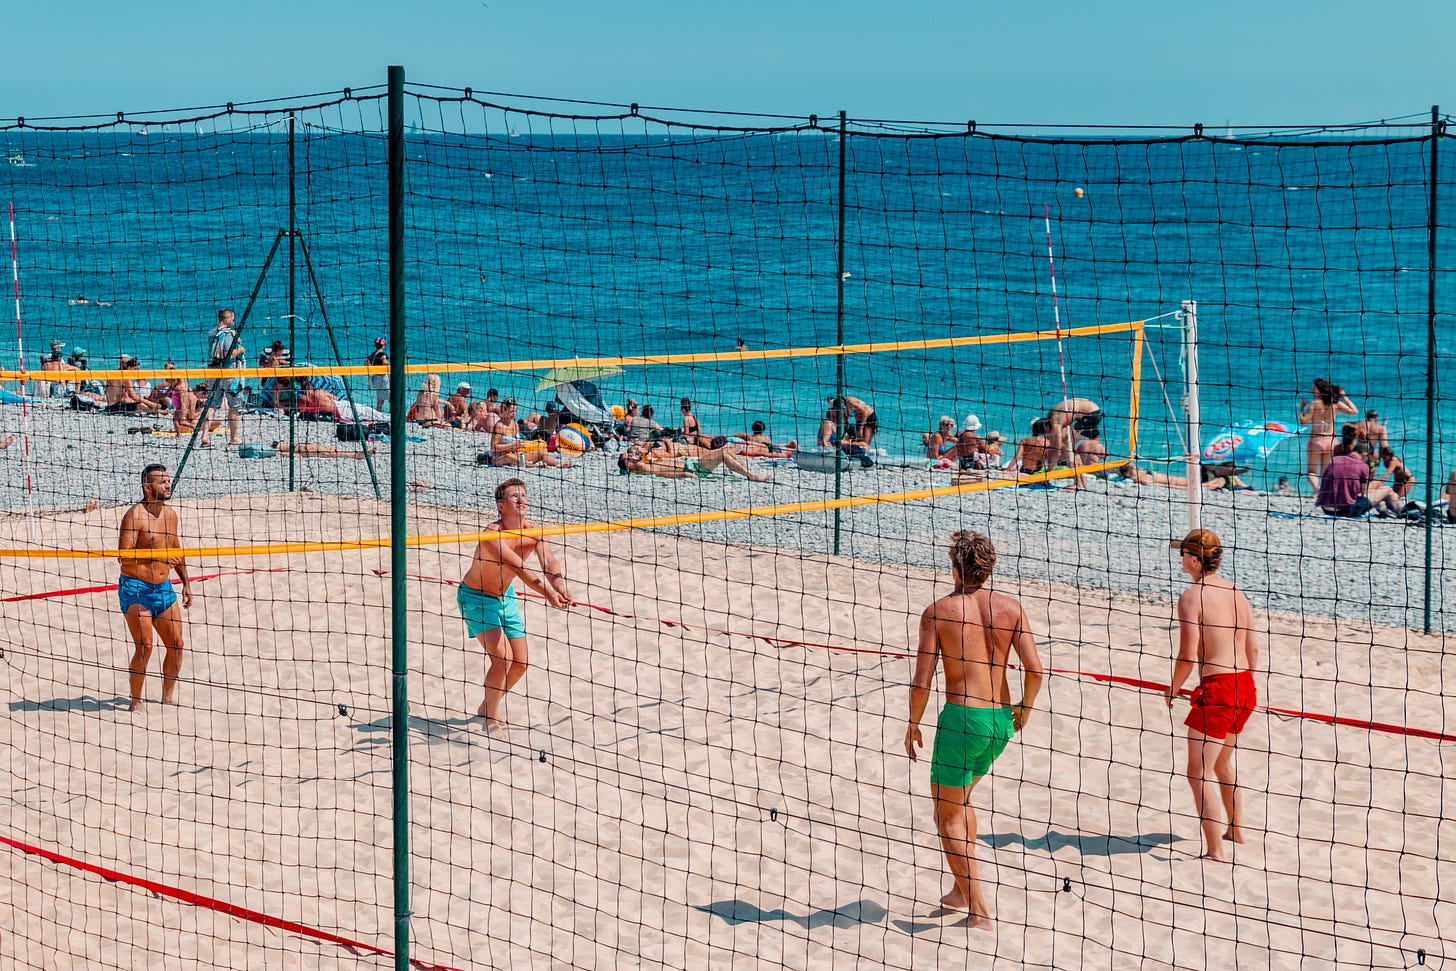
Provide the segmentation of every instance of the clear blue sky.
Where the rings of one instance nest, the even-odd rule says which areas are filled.
[[[604,101],[804,114],[847,109],[851,116],[994,122],[1250,125],[1352,122],[1428,111],[1431,103],[1456,112],[1456,72],[1449,43],[1456,23],[1456,4],[1270,0],[1197,4],[1143,0],[1097,3],[948,0],[869,2],[630,0],[618,4],[575,0],[300,0],[235,3],[73,0],[14,0],[0,17],[6,36],[0,117],[107,113],[247,101],[382,83],[388,63],[404,64],[413,82]]]

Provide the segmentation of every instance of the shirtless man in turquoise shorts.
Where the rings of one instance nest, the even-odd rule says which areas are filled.
[[[526,629],[512,583],[518,576],[524,584],[544,597],[550,606],[564,610],[573,603],[559,564],[546,538],[532,536],[480,541],[469,569],[457,590],[457,602],[470,636],[478,638],[490,658],[485,680],[485,695],[476,713],[484,718],[488,729],[506,724],[499,712],[505,695],[525,675],[528,664]],[[494,492],[499,515],[485,530],[521,530],[534,528],[525,518],[528,506],[525,481],[513,477],[501,483]],[[534,551],[540,563],[541,575],[530,570],[524,562]]]
[[[181,607],[190,608],[192,596],[184,558],[153,559],[122,556],[118,588],[119,600],[135,649],[130,665],[130,710],[135,711],[143,707],[142,693],[153,645],[153,629],[164,643],[162,704],[175,704],[175,692],[183,657],[182,620],[177,597],[168,578],[173,569],[181,580]],[[154,464],[144,467],[141,476],[143,500],[129,509],[121,521],[118,549],[124,551],[180,548],[178,512],[166,505],[172,494],[171,480],[163,465]]]
[[[919,725],[929,701],[938,660],[945,664],[946,704],[939,716],[932,757],[931,784],[936,824],[954,881],[954,887],[940,900],[945,909],[968,909],[964,927],[990,927],[992,918],[984,896],[974,853],[977,822],[970,794],[1017,731],[1024,728],[1043,680],[1043,669],[1025,611],[1015,597],[983,589],[995,566],[996,552],[988,536],[961,530],[951,536],[950,555],[955,585],[953,593],[932,603],[921,615],[919,647],[910,698],[910,717],[904,746],[913,762],[923,742]],[[1005,671],[1010,650],[1014,647],[1024,673],[1021,703],[1012,706]]]

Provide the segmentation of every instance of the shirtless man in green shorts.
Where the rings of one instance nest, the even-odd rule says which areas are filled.
[[[910,717],[904,746],[913,762],[923,742],[919,725],[927,707],[939,659],[945,666],[947,703],[939,716],[932,758],[931,785],[936,824],[955,884],[940,901],[945,908],[969,910],[964,927],[988,927],[992,922],[975,861],[976,818],[970,794],[1017,731],[1023,730],[1043,680],[1043,669],[1024,609],[1016,598],[984,589],[996,562],[995,548],[989,538],[977,532],[959,531],[951,536],[950,555],[955,585],[953,594],[935,601],[921,614],[920,641],[910,698]],[[1014,646],[1024,673],[1021,703],[1012,706],[1006,676],[1007,655]]]
[[[525,585],[543,596],[551,607],[564,610],[573,603],[558,561],[545,537],[522,536],[478,542],[470,568],[457,589],[457,602],[470,636],[478,638],[490,658],[485,680],[485,696],[476,713],[485,718],[487,729],[506,724],[499,711],[505,695],[526,673],[528,662],[524,622],[512,584],[518,576]],[[499,518],[485,527],[489,532],[531,529],[534,525],[525,519],[528,506],[525,481],[510,477],[495,489]],[[542,574],[535,574],[524,562],[534,552],[539,562]]]

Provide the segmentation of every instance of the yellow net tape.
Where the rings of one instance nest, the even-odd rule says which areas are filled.
[[[1063,468],[1035,474],[868,496],[831,499],[761,507],[753,507],[626,520],[545,526],[519,531],[491,531],[411,536],[404,541],[411,548],[456,545],[520,536],[562,537],[629,530],[689,525],[765,516],[778,516],[889,503],[907,502],[1045,482],[1116,469],[1126,464],[1125,459],[1081,466],[1078,470]],[[352,551],[388,548],[392,543],[390,536],[337,541],[274,543],[166,549],[128,550],[109,549],[57,550],[34,548],[0,549],[0,559],[130,559],[211,558]]]
[[[614,367],[701,364],[738,364],[751,361],[946,349],[955,347],[1018,343],[1060,338],[1065,339],[1129,332],[1143,333],[1145,321],[1137,321],[1055,330],[925,340],[775,349],[767,350],[584,358],[408,364],[404,370],[408,374],[485,372],[490,371],[513,372],[572,367]],[[275,377],[358,376],[390,373],[388,366],[342,365],[335,366],[145,369],[63,372],[0,370],[0,381],[53,381],[185,378],[191,380]]]

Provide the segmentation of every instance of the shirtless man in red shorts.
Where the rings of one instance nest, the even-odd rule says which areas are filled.
[[[1250,605],[1242,592],[1228,580],[1216,575],[1222,556],[1221,540],[1211,530],[1197,529],[1170,545],[1182,552],[1182,569],[1191,579],[1190,587],[1179,597],[1180,646],[1165,699],[1170,710],[1179,691],[1197,664],[1201,679],[1191,698],[1192,708],[1186,721],[1188,744],[1187,776],[1201,823],[1205,859],[1225,861],[1223,842],[1242,843],[1240,804],[1234,761],[1237,740],[1258,702],[1253,672],[1258,662],[1258,646]],[[1220,796],[1228,824],[1223,832],[1218,812]]]

